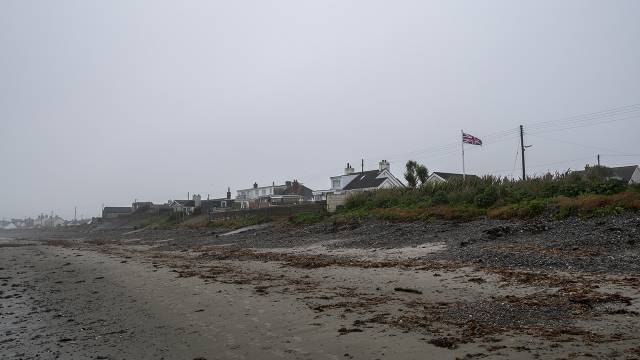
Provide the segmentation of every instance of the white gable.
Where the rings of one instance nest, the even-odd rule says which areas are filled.
[[[378,174],[377,178],[384,178],[388,179],[378,186],[378,188],[402,187],[404,187],[404,186],[401,181],[396,178],[388,169],[385,169]]]
[[[631,177],[629,181],[629,184],[640,184],[640,167],[636,166],[636,168]]]

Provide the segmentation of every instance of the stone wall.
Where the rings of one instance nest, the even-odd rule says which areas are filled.
[[[315,203],[287,206],[274,206],[263,208],[238,210],[222,211],[216,211],[209,214],[209,220],[232,218],[250,216],[281,217],[285,217],[301,213],[321,213],[325,211],[326,204],[323,202],[317,202]]]
[[[326,203],[328,212],[335,212],[338,206],[344,205],[350,194],[349,193],[337,194],[333,194],[329,193],[328,195],[327,193],[327,198]]]

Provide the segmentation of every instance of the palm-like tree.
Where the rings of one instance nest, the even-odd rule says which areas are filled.
[[[413,160],[409,160],[406,164],[406,170],[404,176],[407,182],[408,186],[414,188],[420,185],[425,184],[427,179],[429,175],[428,170],[424,165],[420,164]]]

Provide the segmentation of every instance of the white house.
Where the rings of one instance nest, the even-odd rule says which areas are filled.
[[[331,190],[323,191],[327,204],[327,210],[330,212],[335,211],[338,206],[343,205],[351,194],[359,192],[390,188],[404,187],[403,183],[391,173],[389,161],[382,160],[379,164],[379,168],[376,170],[357,172],[347,163],[344,174],[331,177]],[[320,192],[316,195],[323,195]]]
[[[2,229],[9,230],[17,229],[18,227],[13,223],[9,223],[9,224],[4,226],[3,228],[2,226]]]
[[[399,187],[404,187],[404,184],[391,173],[390,168],[390,163],[383,159],[379,164],[379,169],[359,172],[354,172],[353,168],[348,162],[344,174],[331,177],[331,188],[328,192],[336,194],[344,192],[365,191],[379,189]]]

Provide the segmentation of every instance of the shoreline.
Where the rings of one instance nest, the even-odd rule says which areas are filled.
[[[239,358],[292,359],[353,359],[477,358],[522,359],[557,357],[585,358],[594,357],[625,358],[639,356],[640,282],[631,274],[615,271],[621,264],[603,263],[599,257],[611,256],[600,242],[574,250],[576,240],[590,245],[585,236],[556,238],[554,234],[571,234],[575,222],[545,224],[550,229],[535,233],[528,230],[538,223],[490,223],[465,224],[363,224],[353,229],[330,234],[312,227],[286,229],[260,228],[221,237],[202,231],[84,231],[23,232],[13,240],[0,244],[2,307],[0,354],[30,359],[41,353],[64,358],[86,358],[95,354],[104,358],[229,359]],[[620,224],[640,224],[634,213],[625,217],[582,221],[579,227],[594,239]],[[633,260],[639,249],[625,240],[625,236],[636,236],[631,226],[605,239],[625,242],[624,254]],[[497,267],[504,260],[487,258],[485,254],[508,254],[514,265]],[[586,267],[557,266],[560,260],[570,264],[595,264],[593,273]],[[469,256],[486,258],[484,262],[468,261]],[[472,230],[484,235],[471,239]],[[610,267],[603,273],[601,263]],[[529,262],[520,261],[528,253]],[[388,245],[397,238],[396,246]]]

